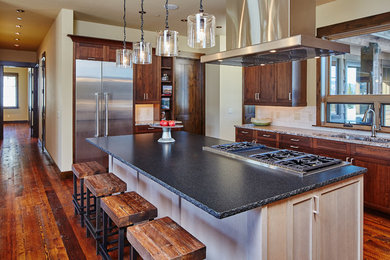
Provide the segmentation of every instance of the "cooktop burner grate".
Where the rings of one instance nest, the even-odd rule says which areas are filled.
[[[267,163],[274,163],[274,162],[290,158],[293,158],[305,155],[305,153],[296,151],[285,150],[281,150],[279,151],[268,153],[263,153],[251,155],[250,157],[257,160]]]
[[[212,148],[217,149],[222,151],[231,152],[247,151],[249,150],[261,148],[266,146],[260,144],[249,142],[236,142],[236,143],[217,145],[211,146]]]
[[[341,160],[322,156],[307,154],[306,155],[301,157],[284,160],[279,161],[274,163],[277,165],[301,172],[307,172],[337,164],[341,163],[343,161]]]

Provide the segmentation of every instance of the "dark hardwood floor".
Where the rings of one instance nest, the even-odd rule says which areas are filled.
[[[6,124],[4,130],[4,141],[0,141],[0,256],[0,260],[11,259],[100,259],[95,253],[95,244],[92,238],[86,238],[85,230],[79,225],[78,218],[74,216],[74,210],[71,202],[72,186],[72,179],[60,179],[56,168],[46,155],[41,153],[36,139],[29,138],[29,130],[27,124]],[[364,259],[390,259],[390,217],[367,210],[364,215]]]

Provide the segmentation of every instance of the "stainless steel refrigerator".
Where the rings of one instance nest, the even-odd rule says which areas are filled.
[[[76,84],[75,95],[76,99],[75,118],[75,137],[74,162],[80,162],[94,160],[107,166],[107,155],[84,140],[90,137],[107,136],[124,135],[133,133],[133,70],[130,68],[118,68],[114,62],[108,62],[81,60],[76,60]]]

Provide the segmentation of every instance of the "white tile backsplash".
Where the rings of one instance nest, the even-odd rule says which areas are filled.
[[[255,115],[256,113],[256,118],[272,118],[272,125],[281,126],[293,127],[304,128],[311,128],[315,123],[316,106],[298,107],[287,107],[265,106],[256,106]]]

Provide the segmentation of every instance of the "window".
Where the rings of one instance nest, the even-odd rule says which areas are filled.
[[[353,127],[357,129],[365,129],[369,130],[373,121],[372,114],[368,113],[366,120],[363,121],[364,114],[371,107],[376,113],[376,120],[378,129],[382,128],[383,131],[390,132],[390,122],[390,30],[388,31],[378,32],[344,38],[335,41],[351,45],[351,52],[348,54],[321,58],[321,99],[322,103],[318,109],[321,109],[321,125],[333,127]]]
[[[3,85],[4,83],[3,92],[3,107],[6,108],[18,108],[18,74],[16,73],[4,73],[4,78]]]

